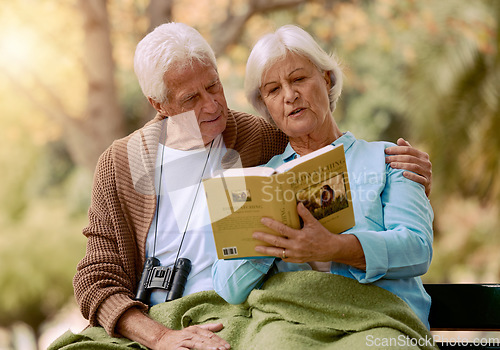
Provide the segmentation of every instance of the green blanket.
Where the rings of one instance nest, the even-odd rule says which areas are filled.
[[[150,311],[150,316],[171,328],[178,329],[196,324],[223,322],[224,328],[218,334],[229,342],[234,350],[269,349],[275,350],[284,349],[358,349],[362,348],[381,349],[387,348],[400,349],[412,348],[433,349],[431,334],[407,305],[399,298],[386,290],[370,285],[363,285],[352,279],[334,275],[312,271],[279,273],[268,280],[260,290],[254,290],[245,303],[238,305],[229,305],[213,291],[196,293],[171,302],[153,306]],[[50,346],[48,350],[63,349],[147,349],[138,343],[122,338],[110,338],[102,328],[94,327],[77,334],[66,332]]]

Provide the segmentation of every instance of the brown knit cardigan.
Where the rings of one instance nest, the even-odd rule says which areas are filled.
[[[116,336],[114,329],[119,318],[132,306],[147,311],[147,306],[133,299],[145,260],[145,247],[147,234],[154,216],[156,201],[154,186],[154,171],[159,139],[164,119],[158,115],[142,128],[122,139],[116,141],[101,155],[95,171],[91,202],[88,214],[89,224],[82,232],[88,238],[86,253],[83,259],[79,262],[73,282],[76,298],[83,316],[94,326],[102,325],[110,335]],[[261,118],[230,110],[223,137],[227,149],[234,149],[239,155],[244,166],[253,166],[265,163],[274,155],[282,153],[287,142],[286,136]],[[223,162],[232,163],[236,152],[229,152]]]

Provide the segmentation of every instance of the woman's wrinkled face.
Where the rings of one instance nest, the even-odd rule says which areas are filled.
[[[316,66],[307,58],[301,55],[289,52],[285,57],[279,60],[269,67],[262,75],[262,83],[260,89],[261,97],[276,125],[290,137],[302,137],[319,130],[328,123],[328,118],[332,118],[330,109],[329,94],[331,80],[328,72],[320,72]]]

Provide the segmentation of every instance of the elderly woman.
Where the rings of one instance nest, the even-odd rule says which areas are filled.
[[[317,270],[354,279],[360,283],[376,285],[400,297],[427,327],[431,300],[424,288],[420,278],[428,269],[431,260],[433,235],[432,229],[433,213],[423,186],[404,177],[401,170],[391,168],[384,160],[384,150],[392,145],[385,142],[368,142],[356,139],[352,133],[341,131],[332,115],[342,88],[342,73],[334,57],[325,53],[308,33],[295,26],[287,25],[261,39],[253,49],[248,60],[245,85],[247,96],[255,108],[264,116],[268,117],[289,136],[289,143],[284,153],[271,159],[268,165],[274,167],[330,144],[343,144],[348,168],[356,225],[340,235],[329,233],[301,203],[296,207],[304,223],[303,229],[293,229],[269,218],[263,218],[261,223],[277,232],[278,236],[255,231],[254,238],[268,243],[272,246],[257,246],[255,251],[276,257],[245,260],[218,260],[212,269],[214,288],[228,303],[244,302],[252,289],[260,287],[267,276],[280,272],[303,270]]]

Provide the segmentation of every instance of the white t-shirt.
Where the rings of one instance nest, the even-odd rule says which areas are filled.
[[[226,151],[222,136],[220,135],[214,140],[209,155],[209,148],[184,151],[171,148],[159,144],[155,173],[155,183],[156,193],[160,195],[158,208],[148,233],[146,247],[146,257],[154,256],[160,260],[162,266],[173,266],[185,229],[186,233],[178,258],[187,258],[191,261],[192,267],[184,291],[184,296],[200,291],[213,290],[211,268],[217,257],[203,183],[200,182],[205,164],[204,178],[210,177],[216,170],[220,170],[221,161]],[[165,301],[166,295],[165,290],[154,290],[151,295],[150,305],[154,305]],[[163,153],[163,170],[161,171],[162,151]],[[160,171],[163,175],[160,185]],[[155,231],[157,229],[155,246]]]

